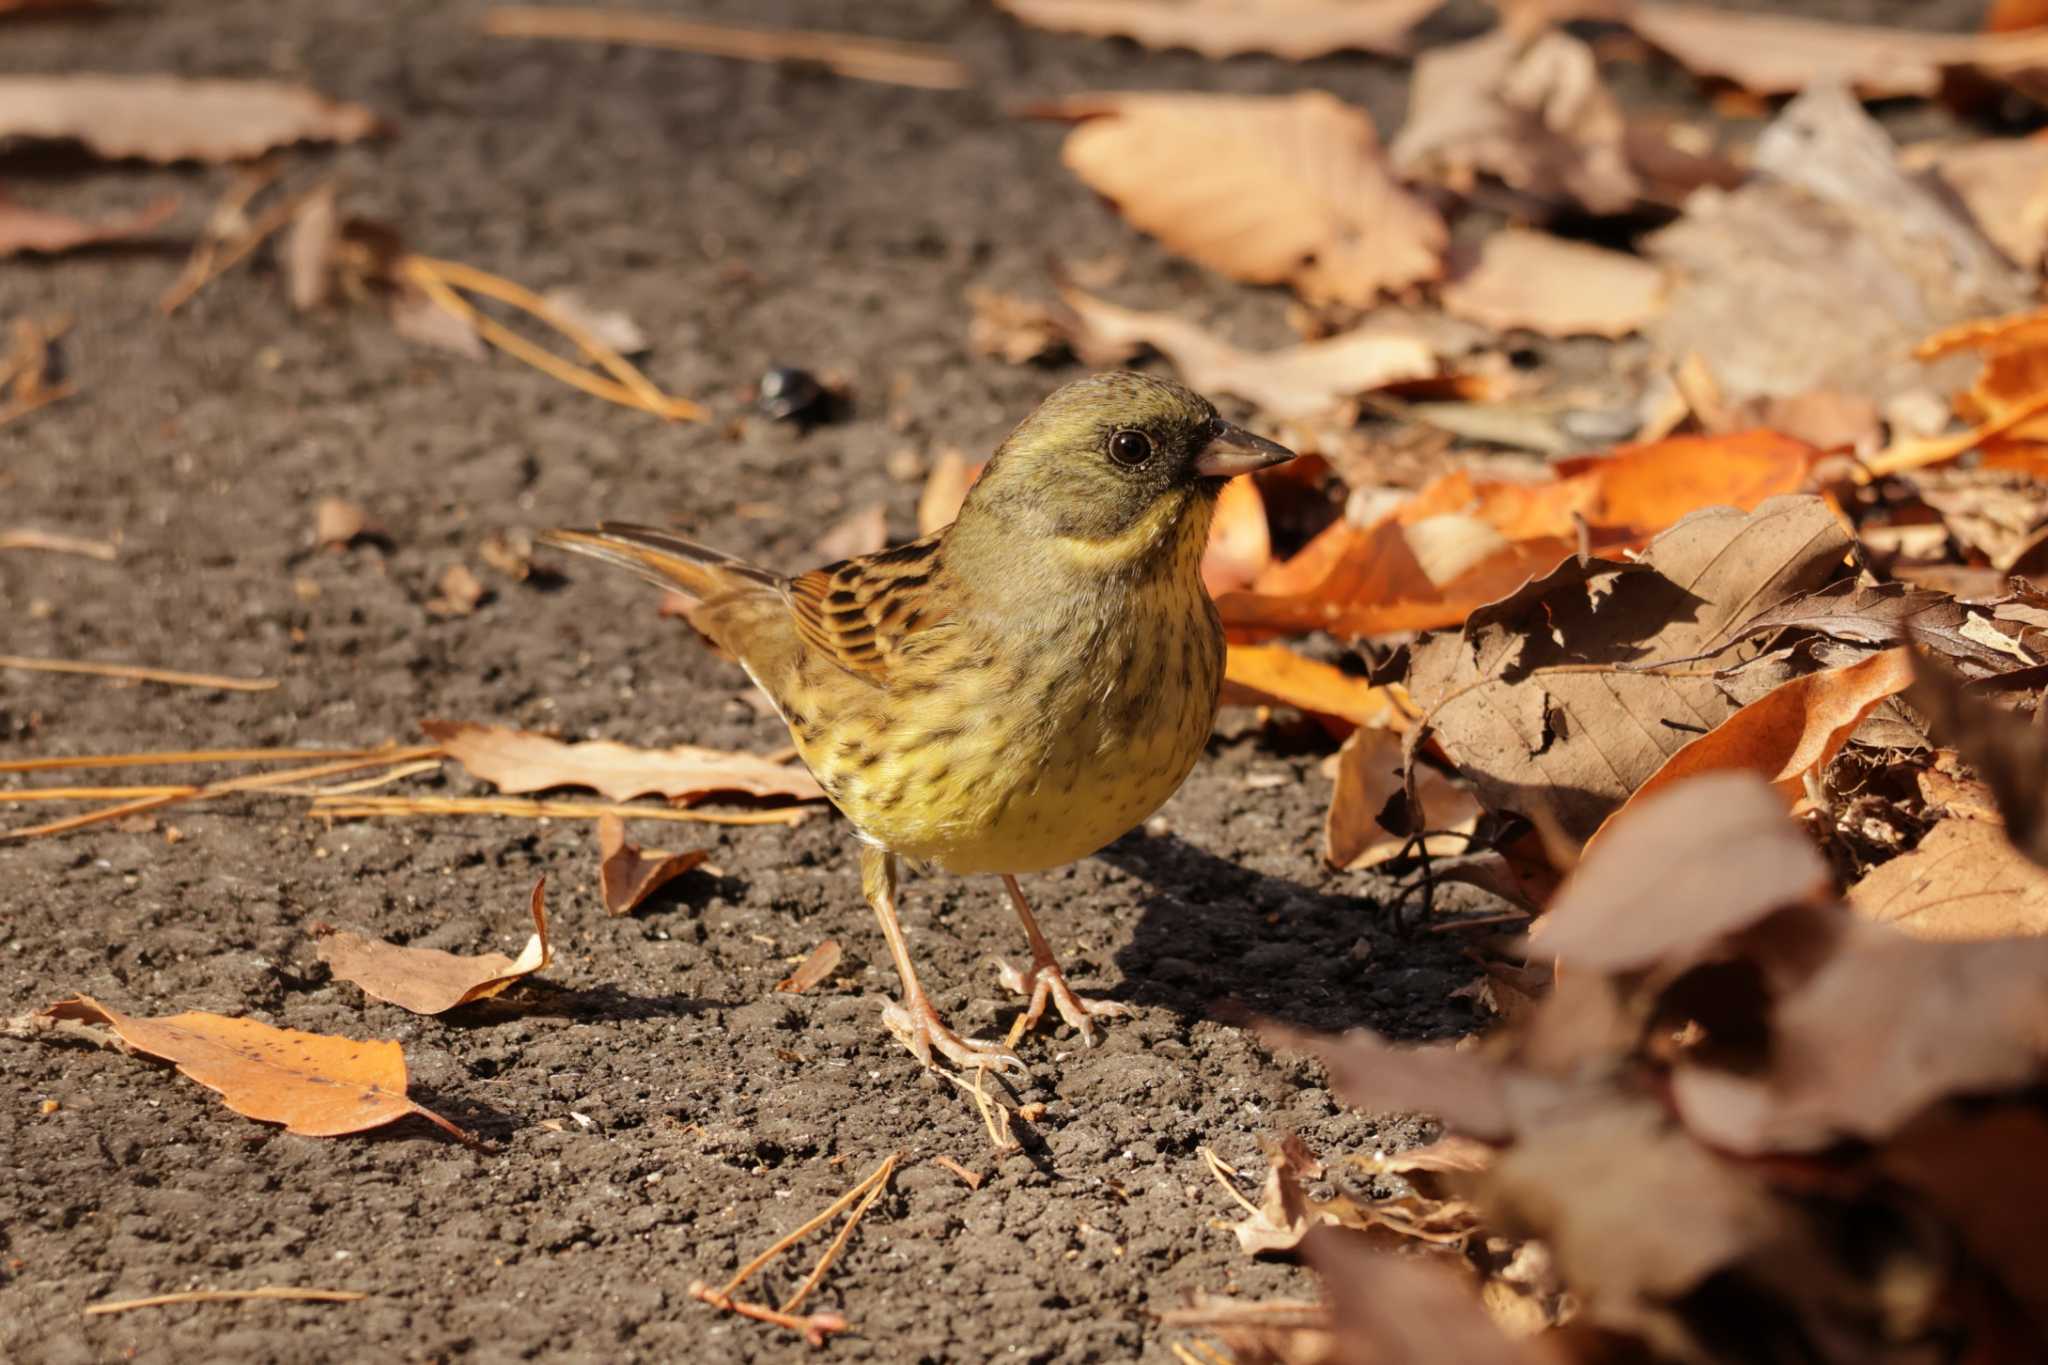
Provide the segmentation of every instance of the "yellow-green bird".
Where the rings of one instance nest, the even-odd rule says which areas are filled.
[[[902,984],[902,998],[884,1012],[885,1024],[928,1066],[935,1050],[961,1066],[1022,1067],[1004,1044],[960,1036],[942,1021],[920,986],[896,913],[899,860],[1003,878],[1032,949],[1029,969],[1002,965],[1003,983],[1030,999],[1021,1027],[1031,1028],[1050,1004],[1092,1045],[1097,1017],[1125,1013],[1124,1006],[1081,998],[1069,987],[1016,878],[1091,855],[1146,819],[1176,791],[1202,752],[1217,708],[1225,651],[1221,624],[1198,573],[1217,496],[1229,478],[1288,460],[1293,452],[1223,421],[1205,398],[1174,382],[1117,371],[1073,382],[1052,394],[1004,440],[949,528],[895,548],[787,577],[657,529],[612,524],[546,533],[548,543],[601,558],[696,599],[689,621],[741,665],[778,708],[806,765],[859,834],[863,891],[879,920]]]

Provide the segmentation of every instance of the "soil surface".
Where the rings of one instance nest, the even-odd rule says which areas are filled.
[[[1022,1152],[996,1154],[969,1099],[919,1069],[878,1023],[895,987],[842,821],[825,813],[795,829],[636,825],[642,843],[711,847],[718,874],[690,873],[631,918],[604,916],[590,826],[478,818],[318,824],[287,798],[222,803],[0,850],[0,1014],[84,992],[137,1015],[200,1009],[405,1045],[416,1096],[491,1140],[479,1154],[414,1119],[366,1136],[312,1140],[242,1118],[163,1065],[79,1046],[0,1040],[0,1357],[10,1361],[797,1360],[809,1347],[691,1300],[896,1151],[905,1162],[813,1302],[853,1321],[828,1352],[843,1361],[1170,1360],[1155,1314],[1198,1290],[1268,1297],[1313,1292],[1302,1270],[1246,1260],[1220,1222],[1236,1214],[1198,1149],[1258,1174],[1260,1135],[1292,1129],[1328,1155],[1417,1141],[1423,1125],[1344,1113],[1308,1064],[1263,1049],[1243,1018],[1441,1038],[1474,1028],[1473,969],[1448,936],[1393,933],[1378,884],[1321,866],[1324,742],[1237,715],[1161,819],[1083,864],[1027,883],[1076,982],[1136,1008],[1091,1051],[1061,1028],[1028,1040]],[[1042,289],[1046,257],[1127,257],[1118,300],[1186,308],[1253,342],[1283,339],[1283,297],[1232,287],[1142,242],[1059,166],[1060,128],[1010,117],[1014,101],[1093,88],[1328,89],[1399,125],[1407,68],[1371,58],[1217,62],[1023,30],[983,4],[692,3],[690,14],[945,42],[973,66],[975,89],[941,94],[683,54],[482,37],[469,7],[241,0],[203,6],[121,6],[98,20],[8,24],[0,68],[298,77],[390,116],[396,138],[287,162],[342,175],[346,210],[399,226],[412,248],[628,309],[653,340],[650,373],[717,411],[712,425],[672,425],[582,396],[499,355],[479,364],[405,341],[371,308],[297,317],[267,256],[165,320],[154,308],[228,171],[94,167],[41,153],[0,160],[4,177],[65,208],[130,205],[170,188],[185,208],[161,244],[3,267],[3,312],[74,315],[64,359],[81,393],[1,434],[0,523],[121,540],[117,562],[29,552],[0,555],[4,651],[280,678],[272,693],[220,693],[0,672],[0,757],[412,739],[426,716],[500,722],[635,742],[779,749],[787,738],[746,687],[634,582],[594,567],[517,583],[480,562],[486,534],[607,517],[669,523],[767,563],[802,568],[827,525],[878,500],[897,539],[913,534],[917,458],[950,444],[979,454],[1069,372],[969,358],[965,287]],[[420,1019],[330,978],[307,930],[316,920],[452,951],[518,950],[529,887],[549,876],[557,961],[496,1002]],[[912,879],[905,924],[939,1008],[964,1029],[1000,1034],[1013,1015],[990,964],[1024,949],[998,883]],[[808,430],[751,414],[746,387],[771,363],[844,375],[851,411]],[[96,1300],[265,1283],[366,1290],[362,1303],[181,1306],[84,1319]],[[339,553],[311,546],[311,507],[326,494],[361,501],[381,535]],[[1979,4],[1801,5],[1837,17],[1970,24]],[[828,935],[847,945],[846,965],[810,995],[773,993],[794,960]],[[493,594],[466,618],[429,612],[439,574],[464,561]],[[1435,21],[1448,34],[1484,25],[1476,4]],[[976,1190],[930,1161],[942,1154],[987,1177]],[[796,1263],[772,1269],[761,1298],[788,1292]]]

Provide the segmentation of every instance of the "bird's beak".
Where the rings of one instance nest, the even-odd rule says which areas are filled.
[[[1226,479],[1283,463],[1295,458],[1295,452],[1270,440],[1258,436],[1219,418],[1213,422],[1213,436],[1193,465],[1198,476]]]

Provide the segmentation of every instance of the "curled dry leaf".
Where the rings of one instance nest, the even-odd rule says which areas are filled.
[[[1646,799],[1673,784],[1706,772],[1752,771],[1772,784],[1786,803],[1797,803],[1805,794],[1807,777],[1823,772],[1857,728],[1880,703],[1904,690],[1914,679],[1910,649],[1902,647],[1880,652],[1853,664],[1786,680],[1675,752],[1631,796],[1630,803]]]
[[[1454,1247],[1477,1229],[1471,1206],[1457,1200],[1429,1198],[1417,1192],[1379,1200],[1361,1200],[1339,1192],[1326,1199],[1314,1198],[1303,1187],[1303,1180],[1321,1178],[1325,1167],[1299,1138],[1290,1134],[1277,1141],[1262,1137],[1260,1141],[1268,1162],[1268,1172],[1257,1209],[1230,1227],[1247,1256],[1296,1252],[1313,1229],[1328,1226],[1361,1232],[1372,1231]]]
[[[716,793],[740,793],[757,797],[784,797],[799,800],[821,799],[824,793],[805,769],[752,755],[681,745],[659,750],[640,749],[610,741],[566,743],[536,733],[473,723],[427,720],[421,729],[472,775],[511,795],[562,787],[589,787],[618,802],[654,792],[679,801],[694,801]]]
[[[467,1132],[407,1098],[407,1067],[397,1041],[365,1041],[277,1028],[255,1020],[195,1012],[145,1019],[125,1015],[82,995],[46,1008],[41,1017],[110,1025],[129,1047],[174,1063],[182,1074],[217,1092],[233,1111],[254,1119],[282,1124],[289,1132],[310,1136],[339,1136],[377,1127],[416,1113],[464,1142],[475,1142]]]
[[[1996,824],[1970,819],[1949,819],[1938,822],[1914,850],[1877,866],[1848,893],[1851,907],[1866,918],[1889,925],[1913,937],[1946,942],[2048,935],[2048,872],[2016,851]]]
[[[1400,701],[1393,692],[1321,661],[1311,660],[1278,645],[1231,645],[1227,655],[1223,700],[1226,704],[1288,706],[1307,713],[1332,717],[1355,726],[1402,728],[1407,720]]]
[[[842,957],[842,947],[836,939],[828,938],[816,945],[792,974],[777,983],[775,990],[782,993],[802,994],[824,981],[837,969]]]
[[[1390,149],[1391,160],[1405,177],[1436,181],[1468,194],[1481,174],[1491,175],[1514,189],[1547,201],[1569,201],[1594,214],[1618,213],[1634,205],[1642,188],[1627,156],[1628,129],[1620,107],[1601,82],[1591,47],[1561,30],[1548,30],[1527,41],[1505,25],[1479,38],[1425,53],[1416,64],[1407,121]]]
[[[2012,844],[2041,867],[2048,868],[2048,731],[2038,719],[2032,724],[1965,685],[1961,679],[1936,665],[1924,664],[1905,700],[1927,720],[1931,737],[1958,750],[1992,792]]]
[[[1392,730],[1362,728],[1350,735],[1334,759],[1333,794],[1324,825],[1324,860],[1333,867],[1359,871],[1382,863],[1413,846],[1432,856],[1451,856],[1465,851],[1482,810],[1473,795],[1430,767],[1417,770],[1414,798],[1420,805],[1419,817],[1406,808],[1403,745],[1400,735]],[[1391,809],[1401,813],[1392,829],[1381,820]],[[1422,836],[1411,845],[1410,834]]]
[[[1568,1356],[1544,1336],[1516,1340],[1493,1320],[1454,1268],[1394,1254],[1338,1229],[1314,1231],[1303,1239],[1302,1253],[1322,1278],[1331,1313],[1331,1355],[1305,1358],[1314,1365],[1393,1365],[1397,1362],[1457,1361],[1460,1365],[1562,1365]]]
[[[1821,586],[1841,574],[1850,542],[1825,502],[1810,496],[1765,501],[1752,515],[1721,507],[1696,513],[1652,541],[1639,563],[1567,560],[1551,574],[1472,614],[1461,634],[1438,636],[1415,649],[1408,684],[1444,752],[1489,808],[1527,814],[1574,841],[1589,839],[1606,817],[1703,730],[1710,731],[1789,675],[1790,659],[1764,660],[1725,677],[1624,671],[1623,663],[1686,654],[1762,607]]]
[[[1304,60],[1350,49],[1402,56],[1413,49],[1409,31],[1440,6],[1443,0],[1378,0],[1366,5],[1347,0],[1030,0],[999,0],[1000,6],[1027,24],[1050,30],[1130,38],[1150,49],[1187,48],[1214,59],[1254,52]]]
[[[163,196],[129,216],[88,220],[55,211],[34,208],[0,198],[0,258],[22,253],[57,254],[85,247],[138,238],[155,229],[171,217],[178,205],[177,196]]]
[[[1659,314],[1668,289],[1664,270],[1635,256],[1558,238],[1528,229],[1509,228],[1491,235],[1480,246],[1477,260],[1443,287],[1442,300],[1447,312],[1498,330],[1524,329],[1552,336],[1592,335],[1617,338],[1644,327]]]
[[[614,917],[629,914],[666,883],[704,863],[709,858],[709,849],[677,853],[645,849],[627,842],[624,821],[614,814],[601,815],[597,826],[600,849],[600,888],[607,912]]]
[[[1832,889],[1831,870],[1802,829],[1786,815],[1783,799],[1755,773],[1738,770],[1696,776],[1637,799],[1618,812],[1560,888],[1533,932],[1533,947],[1574,967],[1600,973],[1626,972],[1689,959],[1720,938],[1743,929],[1785,906],[1821,902]]]
[[[1288,283],[1308,301],[1370,305],[1383,293],[1438,276],[1448,233],[1438,212],[1402,187],[1386,166],[1376,130],[1366,113],[1319,91],[1276,97],[1187,94],[1084,94],[1027,110],[1035,116],[1080,121],[1065,143],[1064,160],[1083,181],[1114,202],[1133,225],[1159,238],[1168,248],[1236,279],[1257,283]]]
[[[359,986],[366,994],[418,1014],[433,1015],[500,994],[517,981],[548,966],[552,957],[544,899],[545,878],[537,881],[529,899],[534,931],[517,959],[498,952],[466,957],[435,949],[401,946],[344,931],[319,928],[318,955],[339,978]]]
[[[1245,352],[1175,314],[1124,309],[1067,286],[1060,293],[1074,320],[1070,339],[1078,353],[1105,364],[1127,359],[1145,347],[1158,352],[1172,363],[1184,382],[1197,391],[1241,397],[1274,419],[1301,418],[1323,415],[1351,397],[1390,385],[1437,377],[1442,368],[1436,346],[1422,334],[1369,326],[1332,337],[1267,352]]]
[[[362,105],[332,100],[307,87],[272,81],[100,75],[26,76],[0,77],[0,137],[77,141],[100,157],[158,162],[247,160],[273,149],[304,141],[353,142],[381,131],[377,116]]]

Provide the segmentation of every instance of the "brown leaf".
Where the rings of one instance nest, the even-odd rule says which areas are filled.
[[[1758,178],[1731,193],[1702,192],[1689,199],[1684,217],[1643,240],[1645,254],[1676,272],[1668,307],[1645,330],[1666,355],[1698,354],[1731,402],[1824,389],[1885,402],[1923,383],[1960,383],[1967,366],[1927,370],[1912,354],[1920,340],[1944,324],[2022,308],[2032,296],[2032,283],[2003,260],[1944,194],[1900,170],[1890,136],[1847,95],[1833,89],[1813,91],[1788,105],[1757,143]]]
[[[710,851],[702,849],[679,853],[645,849],[627,842],[624,821],[614,814],[599,817],[598,832],[600,847],[600,884],[603,900],[609,914],[616,917],[630,913],[666,883],[706,862]]]
[[[1311,417],[1326,413],[1347,399],[1390,385],[1437,377],[1442,369],[1435,346],[1424,336],[1375,326],[1267,352],[1246,352],[1214,336],[1192,322],[1172,314],[1124,309],[1067,286],[1060,293],[1075,322],[1071,340],[1079,353],[1107,363],[1119,362],[1148,347],[1167,358],[1187,385],[1201,392],[1241,397],[1273,418]]]
[[[1408,118],[1389,151],[1393,163],[1406,178],[1433,180],[1469,194],[1481,174],[1493,176],[1513,189],[1547,201],[1570,201],[1594,214],[1618,213],[1634,205],[1642,187],[1627,158],[1627,126],[1620,107],[1601,82],[1591,47],[1561,30],[1548,30],[1527,42],[1505,25],[1477,39],[1428,51],[1418,60],[1412,82]]]
[[[1329,716],[1360,726],[1385,726],[1397,724],[1404,716],[1389,691],[1334,667],[1302,656],[1280,646],[1230,645],[1227,657],[1223,698],[1226,704],[1289,706],[1307,713]]]
[[[1531,946],[1573,968],[1602,973],[1627,972],[1691,957],[1716,940],[1739,931],[1786,906],[1824,901],[1834,885],[1830,869],[1805,833],[1786,816],[1783,801],[1762,779],[1746,771],[1706,773],[1631,802],[1614,816],[1561,887],[1534,932]]]
[[[108,1024],[133,1048],[174,1063],[182,1074],[219,1093],[231,1110],[255,1119],[282,1124],[288,1132],[310,1136],[339,1136],[377,1127],[417,1113],[464,1142],[475,1142],[471,1135],[407,1098],[407,1071],[399,1042],[365,1041],[277,1028],[253,1020],[193,1011],[151,1020],[126,1016],[84,995],[41,1010],[42,1017]]]
[[[1939,91],[1944,54],[1969,50],[1925,32],[1835,23],[1767,13],[1741,13],[1705,4],[1636,3],[1620,16],[1639,36],[1697,74],[1725,79],[1759,95],[1793,94],[1815,86],[1850,86],[1866,98],[1936,95]]]
[[[84,247],[138,238],[157,228],[174,213],[179,203],[175,194],[160,197],[132,215],[91,221],[54,211],[38,209],[0,198],[0,259],[20,253],[56,254]]]
[[[822,798],[822,789],[802,766],[778,764],[757,756],[681,745],[659,750],[638,749],[608,740],[568,744],[536,733],[473,723],[428,720],[421,723],[423,731],[474,776],[511,795],[571,786],[589,787],[618,802],[655,792],[676,800],[694,801],[715,793],[734,792],[757,797]]]
[[[1368,5],[1349,0],[1182,0],[1176,4],[1154,0],[998,0],[1001,7],[1024,22],[1040,28],[1098,36],[1127,37],[1150,49],[1187,48],[1213,59],[1254,52],[1301,60],[1352,50],[1402,56],[1413,49],[1409,31],[1441,5],[1442,0],[1376,0]]]
[[[1881,1140],[1944,1097],[1981,1094],[2036,1085],[2048,1074],[2048,938],[1931,944],[1876,925],[1866,925],[1776,1008],[1768,1065],[1759,1073],[1727,1071],[1703,1065],[1681,1066],[1672,1076],[1672,1097],[1687,1126],[1703,1140],[1736,1153],[1819,1150],[1843,1138]]]
[[[1979,228],[2014,265],[2038,270],[2048,249],[2048,141],[2032,138],[2002,138],[1938,147],[1924,153],[1912,148],[1902,158],[1909,167],[1928,168],[1963,201]]]
[[[2004,820],[2007,837],[2025,855],[2042,867],[2048,867],[2048,729],[2038,722],[2031,724],[1963,684],[1962,680],[1936,666],[1923,666],[1906,696],[1907,702],[1927,718],[1931,735],[1938,743],[1955,748],[1991,789]]]
[[[361,105],[330,100],[309,88],[272,81],[100,75],[26,76],[0,77],[0,137],[79,141],[98,156],[114,159],[134,158],[156,162],[245,160],[302,141],[353,142],[382,130],[378,117]]]
[[[516,959],[498,952],[466,957],[435,949],[401,946],[346,931],[319,930],[318,956],[339,978],[358,985],[366,994],[418,1014],[433,1015],[500,994],[518,980],[548,966],[552,957],[544,900],[545,878],[536,882],[529,901],[535,931]]]
[[[1842,572],[1849,541],[1825,502],[1809,496],[1766,500],[1752,515],[1722,508],[1698,512],[1655,539],[1637,564],[1568,560],[1554,573],[1472,614],[1461,634],[1438,636],[1415,649],[1407,686],[1418,705],[1433,713],[1432,729],[1453,767],[1472,781],[1483,804],[1546,820],[1569,839],[1582,840],[1701,730],[1710,730],[1784,679],[1792,661],[1760,662],[1724,678],[1625,672],[1623,662],[1685,655],[1758,609],[1821,586]]]
[[[1055,308],[1021,296],[973,286],[965,292],[971,311],[967,344],[972,354],[1000,358],[1011,364],[1024,364],[1054,357],[1067,346],[1067,326]]]
[[[1451,856],[1465,850],[1482,811],[1470,791],[1453,783],[1433,768],[1419,767],[1415,792],[1421,808],[1418,817],[1401,804],[1403,830],[1389,829],[1379,819],[1405,791],[1402,736],[1392,730],[1360,728],[1348,738],[1336,756],[1333,791],[1324,826],[1324,859],[1330,866],[1355,871],[1378,865],[1410,848],[1408,829],[1429,834],[1414,845],[1433,857]]]
[[[1289,283],[1307,301],[1370,305],[1383,293],[1438,276],[1448,233],[1438,212],[1403,188],[1386,168],[1376,130],[1366,113],[1318,91],[1271,97],[1188,94],[1084,94],[1030,110],[1036,116],[1080,121],[1063,148],[1065,162],[1082,180],[1117,204],[1129,221],[1173,250],[1236,279],[1257,283]]]
[[[833,524],[813,544],[814,553],[823,560],[835,562],[871,554],[883,549],[887,543],[886,509],[883,503],[875,502],[860,507]]]
[[[1643,327],[1661,311],[1667,288],[1665,271],[1636,257],[1526,229],[1510,228],[1491,234],[1480,246],[1477,262],[1442,288],[1443,307],[1454,315],[1500,330],[1525,329],[1552,336],[1592,335],[1617,338]]]
[[[322,497],[316,504],[314,510],[314,538],[317,545],[330,548],[341,548],[351,543],[368,529],[367,514],[360,504],[336,497]]]
[[[816,945],[792,974],[777,983],[775,991],[801,995],[827,979],[838,966],[842,956],[841,946],[836,939],[828,938]]]
[[[1910,648],[1898,648],[1875,654],[1855,664],[1789,679],[1675,752],[1632,794],[1629,805],[1702,773],[1738,771],[1755,773],[1771,783],[1789,805],[1804,796],[1807,776],[1823,771],[1857,728],[1881,702],[1907,688],[1913,677]]]
[[[1944,942],[2048,935],[2048,872],[2013,849],[2000,826],[1976,820],[1951,819],[1938,822],[1914,850],[1877,866],[1849,892],[1849,903],[1859,914],[1918,938]]]
[[[488,590],[464,564],[457,562],[449,566],[437,581],[436,595],[426,603],[426,610],[433,615],[443,617],[457,617],[471,615],[488,594]]]
[[[1346,1103],[1368,1113],[1425,1113],[1440,1117],[1448,1128],[1473,1139],[1498,1140],[1512,1136],[1515,1124],[1502,1070],[1486,1058],[1448,1044],[1400,1045],[1360,1028],[1338,1036],[1311,1034],[1268,1022],[1259,1026],[1260,1041],[1273,1050],[1307,1052],[1322,1061],[1329,1072],[1330,1086]]]

